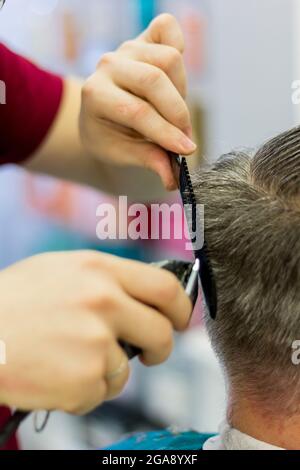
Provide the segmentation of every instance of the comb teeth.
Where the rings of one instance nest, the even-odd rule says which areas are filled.
[[[215,319],[217,315],[217,293],[214,275],[208,252],[208,246],[206,241],[204,240],[203,246],[201,250],[196,250],[196,258],[200,259],[201,264],[200,267],[200,274],[204,296],[212,319]],[[188,165],[185,157],[182,157],[181,164],[182,170],[185,180],[186,189],[182,195],[183,203],[184,205],[189,204],[192,206],[192,214],[196,214],[197,208],[197,201],[195,196],[192,182],[189,171]],[[192,223],[195,229],[194,221],[195,223],[197,222],[192,220]]]
[[[191,202],[196,209],[197,203],[194,192],[192,183],[186,158],[183,157],[182,160],[182,164],[186,180],[187,180],[186,182],[188,187],[189,193],[189,197],[191,198]]]

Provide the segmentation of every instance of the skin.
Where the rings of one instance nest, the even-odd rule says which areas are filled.
[[[173,328],[181,331],[187,327],[191,306],[181,286],[172,274],[141,263],[122,260],[112,256],[87,251],[87,252],[43,254],[21,262],[0,273],[0,286],[1,306],[0,325],[1,337],[7,347],[7,365],[1,368],[0,379],[1,403],[26,410],[43,409],[58,409],[73,413],[83,414],[91,410],[104,400],[112,398],[119,394],[128,379],[129,367],[127,357],[118,344],[119,338],[142,349],[141,361],[147,366],[159,364],[167,359],[173,348]]]
[[[286,450],[300,450],[300,415],[289,416],[281,415],[274,410],[271,412],[263,409],[262,405],[254,401],[233,391],[231,397],[230,404],[228,410],[228,421],[232,427],[256,439]]]
[[[173,275],[150,266],[94,252],[46,254],[31,258],[0,272],[0,326],[1,338],[7,345],[7,365],[0,368],[0,403],[25,410],[56,409],[76,414],[83,414],[120,393],[127,381],[129,373],[128,360],[117,341],[122,339],[142,349],[141,361],[146,365],[156,365],[166,360],[172,350],[174,329],[180,330],[186,329],[192,307],[181,286]],[[166,149],[189,155],[196,147],[189,138],[191,134],[190,116],[185,101],[186,81],[182,55],[184,44],[182,33],[175,19],[169,15],[162,15],[156,19],[140,37],[123,45],[115,52],[103,57],[92,77],[84,84],[75,79],[66,79],[61,107],[46,139],[26,165],[27,170],[55,176],[115,193],[125,193],[136,199],[142,195],[154,198],[162,194],[161,185],[149,174],[149,170],[155,171],[167,189],[173,189],[175,185]]]
[[[139,174],[139,196],[155,198],[158,185],[149,184],[149,170],[155,172],[161,179],[166,189],[175,189],[176,185],[166,150],[188,155],[195,151],[196,146],[190,139],[192,133],[190,115],[184,99],[187,86],[183,59],[184,41],[181,30],[176,20],[169,14],[159,16],[142,35],[133,41],[126,42],[115,52],[104,55],[99,63],[96,71],[84,84],[74,79],[67,80],[63,104],[50,134],[42,146],[27,165],[27,169],[61,177],[84,184],[92,185],[98,189],[132,195],[134,176],[131,168],[124,172],[124,167],[133,166],[142,168],[143,172]],[[148,184],[141,184],[146,173]],[[80,134],[78,130],[78,114],[80,114]]]

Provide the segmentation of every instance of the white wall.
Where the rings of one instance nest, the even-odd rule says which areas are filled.
[[[294,111],[291,100],[291,84],[294,79],[294,63],[293,0],[210,0],[212,25],[210,32],[212,79],[210,90],[212,102],[209,131],[209,154],[214,157],[237,146],[256,146],[264,140],[294,124]]]

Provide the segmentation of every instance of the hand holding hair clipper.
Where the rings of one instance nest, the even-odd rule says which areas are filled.
[[[174,274],[181,283],[190,299],[194,309],[198,295],[198,290],[199,262],[197,259],[194,265],[190,262],[178,261],[166,261],[154,264],[156,266],[166,270]],[[20,424],[29,416],[30,412],[24,412],[17,410],[0,432],[0,450],[10,438],[17,430]],[[142,350],[123,341],[118,342],[126,353],[129,360],[131,360],[142,353]],[[50,414],[48,412],[43,424],[38,428],[36,426],[36,431],[39,432],[45,428]]]
[[[216,318],[217,308],[216,288],[212,271],[207,252],[207,246],[205,243],[203,248],[195,251],[196,259],[194,266],[189,263],[179,262],[164,262],[159,264],[159,267],[166,269],[176,275],[185,289],[191,300],[194,307],[198,292],[198,274],[200,268],[200,276],[202,288],[209,312],[212,318]],[[173,155],[171,157],[174,168],[177,172],[178,185],[183,199],[183,204],[192,203],[193,207],[192,213],[192,217],[196,215],[195,199],[186,161],[179,156]],[[18,427],[20,423],[29,413],[17,412],[7,424],[0,435],[0,447],[4,444],[9,437]],[[130,360],[131,359],[142,352],[139,347],[133,347],[123,340],[120,344]]]

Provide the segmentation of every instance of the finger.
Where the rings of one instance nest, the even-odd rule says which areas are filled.
[[[187,78],[182,54],[174,47],[149,43],[140,41],[128,41],[121,46],[120,51],[126,53],[126,57],[155,66],[164,71],[168,76],[183,98],[185,98],[187,93]]]
[[[100,144],[105,147],[105,139],[108,143],[108,147],[107,156],[111,162],[115,162],[120,165],[120,148],[122,148],[122,164],[127,165],[139,166],[153,171],[159,175],[166,190],[171,191],[177,189],[177,184],[170,161],[169,155],[161,147],[146,141],[142,137],[138,138],[138,134],[134,135],[127,135],[126,131],[130,134],[129,129],[107,122],[103,122],[102,126],[105,132],[93,140],[93,151],[96,155]],[[90,119],[89,129],[95,137],[99,134],[98,128],[99,124],[97,120]],[[118,145],[111,145],[112,142],[116,141],[116,132],[119,126],[118,140],[117,138]]]
[[[157,112],[153,106],[140,98],[133,95],[127,91],[121,89],[107,81],[107,87],[111,87],[107,93],[99,92],[93,104],[96,117],[107,119],[132,129],[139,133],[140,135],[165,149],[173,152],[188,155],[192,153],[196,150],[196,145],[178,128],[166,120]]]
[[[115,342],[112,342],[108,352],[108,356],[107,368],[105,376],[107,387],[106,400],[110,400],[120,395],[128,381],[129,375],[129,362],[128,358],[126,354],[120,346]]]
[[[187,129],[191,128],[191,121],[188,107],[176,88],[165,73],[158,68],[148,64],[126,59],[120,59],[114,62],[111,73],[115,83],[124,89],[131,92],[138,97],[146,99],[159,113],[163,117],[170,123],[182,130],[185,134]]]
[[[85,385],[83,383],[81,393],[83,397],[84,394],[87,398],[84,403],[80,405],[66,410],[61,410],[74,415],[81,416],[86,415],[94,410],[102,404],[107,394],[107,386],[106,381],[99,377],[99,382],[91,387],[89,383],[85,387],[89,389],[85,392],[84,389]]]
[[[123,163],[129,165],[140,166],[153,171],[160,177],[164,186],[169,191],[177,190],[177,184],[170,161],[168,153],[158,146],[142,139],[128,138],[127,136],[121,137],[121,134],[118,141],[120,146],[110,146],[109,155],[111,161],[118,161],[119,157],[119,147],[123,148],[122,149]],[[115,137],[115,132],[108,126],[106,134],[106,138]]]
[[[137,143],[133,141],[134,142],[127,142],[124,146],[124,150],[138,161],[142,159],[143,167],[153,171],[158,175],[159,175],[166,190],[169,191],[175,191],[177,188],[177,183],[172,167],[168,153],[158,146],[154,144],[141,142]]]
[[[113,323],[113,328],[119,339],[142,350],[143,351],[141,357],[144,364],[149,366],[161,364],[167,360],[171,353],[173,348],[173,329],[171,324],[168,320],[153,309],[144,305],[125,295],[124,296],[118,316],[111,319]]]
[[[162,14],[153,20],[148,29],[139,37],[145,41],[160,44],[168,45],[176,48],[179,52],[184,53],[184,38],[181,27],[176,19],[173,15],[167,14]]]
[[[110,270],[118,280],[125,291],[132,297],[156,309],[168,318],[176,330],[182,331],[188,326],[192,310],[191,302],[180,283],[173,274],[169,272],[150,265],[137,262],[124,260],[120,264],[120,259],[116,257],[110,257],[106,259],[109,264]]]

